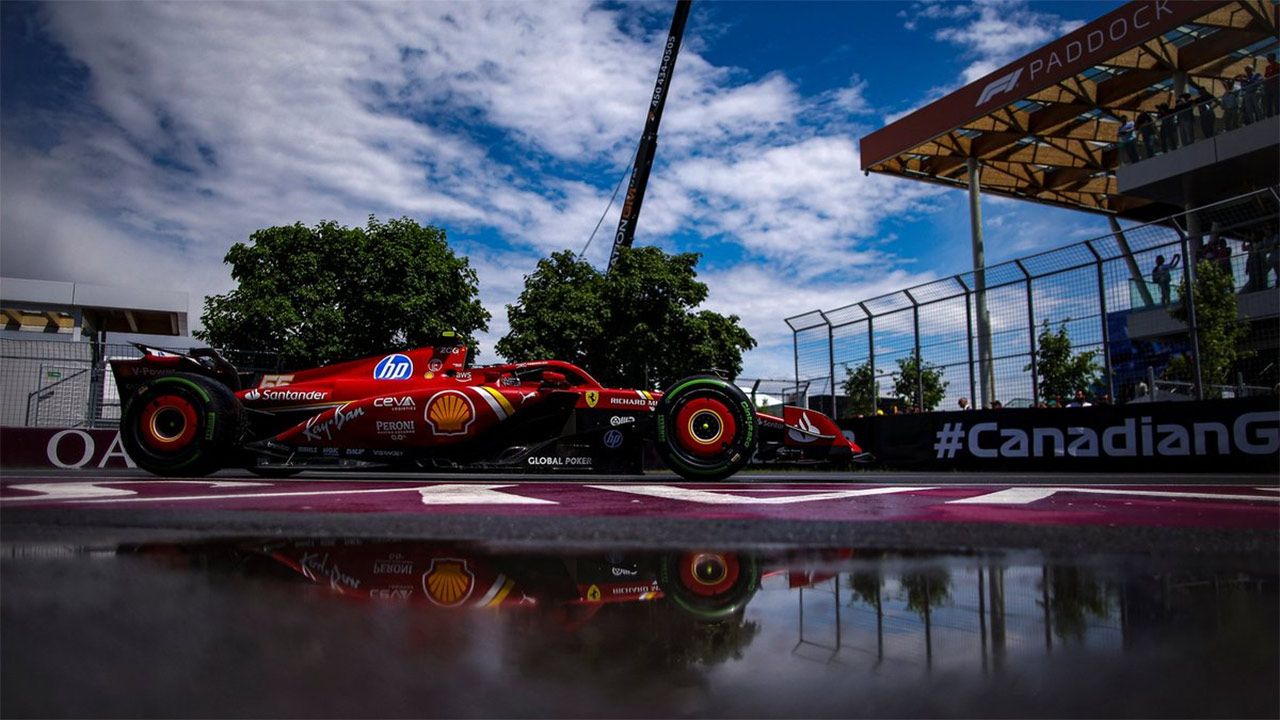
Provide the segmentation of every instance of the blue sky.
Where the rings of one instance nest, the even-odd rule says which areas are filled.
[[[201,298],[233,287],[222,255],[258,227],[330,219],[360,225],[370,213],[440,225],[479,271],[482,299],[493,315],[480,360],[493,361],[492,342],[506,332],[506,311],[538,259],[557,249],[582,250],[634,152],[674,2],[587,3],[554,1],[441,3],[0,3],[0,273],[12,276],[174,289],[191,293],[195,324]],[[816,308],[830,308],[969,268],[967,202],[962,192],[859,172],[857,138],[1108,11],[1119,2],[977,3],[869,2],[694,2],[635,242],[704,253],[700,276],[710,287],[709,309],[738,314],[762,346],[745,357],[744,377],[789,377],[792,339],[782,318]],[[1102,217],[989,198],[984,205],[989,263],[1107,232]],[[586,257],[603,267],[620,207],[614,203]]]

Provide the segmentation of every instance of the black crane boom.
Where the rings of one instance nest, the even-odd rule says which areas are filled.
[[[614,241],[608,268],[612,269],[617,260],[621,248],[632,246],[635,230],[656,150],[658,129],[673,75],[674,69],[691,3],[691,0],[678,0],[663,55],[643,132],[637,152]]]

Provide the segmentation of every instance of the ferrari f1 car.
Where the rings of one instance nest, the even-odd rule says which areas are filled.
[[[470,367],[466,345],[454,343],[386,354],[290,373],[255,376],[242,388],[243,375],[213,349],[198,349],[182,355],[141,345],[142,358],[111,361],[122,403],[121,438],[126,451],[139,467],[161,476],[200,476],[225,468],[246,468],[264,475],[287,475],[304,469],[378,466],[406,469],[471,467],[639,472],[643,445],[650,441],[667,467],[690,480],[719,480],[734,474],[752,459],[857,461],[868,458],[830,419],[817,411],[787,406],[780,417],[758,413],[742,390],[715,375],[692,376],[675,383],[665,393],[604,387],[584,370],[564,361],[545,361]]]

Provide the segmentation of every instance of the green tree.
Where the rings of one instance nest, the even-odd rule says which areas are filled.
[[[1082,640],[1087,632],[1089,617],[1106,619],[1110,609],[1104,586],[1088,570],[1072,567],[1054,567],[1047,573],[1050,587],[1050,612],[1054,634],[1063,640]]]
[[[477,277],[466,258],[458,258],[448,246],[444,230],[403,218],[381,223],[371,215],[365,228],[348,228],[327,220],[309,228],[300,223],[258,230],[247,243],[236,243],[224,257],[238,286],[232,292],[206,298],[202,319],[203,329],[193,334],[215,347],[279,351],[285,368],[298,368],[425,345],[435,341],[444,331],[453,330],[470,343],[476,330],[486,330],[489,315],[477,299]]]
[[[739,316],[692,310],[707,297],[706,285],[696,280],[697,253],[668,254],[655,247],[624,249],[608,277],[568,250],[540,260],[532,274],[525,277],[525,287],[516,303],[507,306],[510,332],[496,343],[497,353],[512,361],[554,358],[577,363],[602,382],[611,385],[650,388],[663,387],[684,376],[716,367],[735,377],[741,370],[741,354],[757,343],[739,324]]]
[[[922,616],[929,610],[945,603],[950,597],[950,588],[951,580],[949,572],[942,568],[929,567],[902,574],[899,580],[901,586],[907,593],[907,609]]]
[[[914,354],[897,361],[899,371],[894,382],[896,396],[904,400],[908,407],[917,407],[926,411],[933,410],[941,401],[950,382],[943,380],[941,369],[927,361],[923,361]]]
[[[846,377],[842,385],[844,393],[849,399],[844,415],[849,418],[858,415],[869,415],[875,412],[874,408],[876,393],[875,380],[869,362],[865,362],[855,368],[846,367]]]
[[[1037,339],[1036,362],[1035,366],[1041,399],[1062,398],[1071,398],[1077,389],[1087,389],[1099,382],[1099,367],[1094,361],[1097,351],[1087,351],[1073,355],[1071,343],[1066,330],[1066,320],[1062,322],[1056,332],[1052,331],[1047,319]],[[1022,369],[1029,372],[1033,367],[1029,364]]]
[[[1229,383],[1236,363],[1252,356],[1253,352],[1241,348],[1249,333],[1248,323],[1239,320],[1233,277],[1229,269],[1215,262],[1206,260],[1196,264],[1196,276],[1192,294],[1195,305],[1202,382],[1206,385],[1220,385]],[[1193,364],[1187,356],[1179,356],[1170,362],[1163,376],[1172,380],[1192,381],[1194,376]],[[1178,303],[1169,309],[1170,315],[1179,321],[1188,322],[1186,303]]]

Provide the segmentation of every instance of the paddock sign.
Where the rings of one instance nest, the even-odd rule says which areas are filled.
[[[1189,402],[1140,403],[1111,407],[999,410],[931,413],[843,420],[841,426],[853,431],[858,442],[888,467],[970,470],[1125,472],[1254,472],[1275,474],[1280,471],[1280,414],[1275,397]]]
[[[0,427],[0,468],[57,468],[64,469],[135,468],[135,464],[126,454],[121,443],[118,430],[110,429]]]

